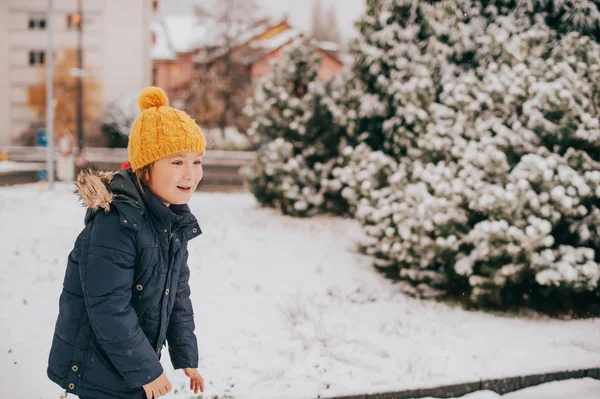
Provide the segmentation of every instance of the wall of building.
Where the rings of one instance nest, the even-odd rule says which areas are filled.
[[[160,60],[154,61],[155,77],[153,85],[154,84],[164,89],[168,95],[172,95],[176,90],[181,88],[182,86],[191,83],[194,71],[193,53],[185,53],[183,54],[179,54],[175,60],[164,61]]]
[[[84,68],[87,76],[93,76],[101,87],[101,106],[128,92],[140,90],[151,83],[150,34],[151,2],[144,0],[81,0],[83,19],[82,47]],[[39,26],[40,21],[47,21],[47,0],[1,0],[0,5],[0,34],[9,40],[2,40],[0,46],[0,145],[18,144],[21,136],[38,118],[28,105],[28,89],[45,81],[45,66],[38,63],[31,65],[30,52],[42,53],[47,61],[48,29]],[[78,44],[78,33],[75,26],[68,27],[68,15],[77,14],[78,0],[53,0],[53,31],[56,60],[66,49],[76,49]],[[30,20],[36,21],[36,27],[30,28]],[[99,134],[97,130],[84,133],[90,135]]]
[[[0,145],[5,144],[9,141],[10,123],[9,114],[10,116],[10,103],[11,93],[9,73],[9,54],[10,44],[9,40],[0,40]],[[0,4],[0,37],[6,38],[9,34],[8,13],[8,6],[2,2]]]
[[[343,65],[337,60],[328,54],[321,52],[322,60],[321,65],[319,71],[319,79],[326,80],[333,76],[341,74],[343,71]]]
[[[268,74],[270,68],[270,64],[273,60],[277,60],[281,58],[283,51],[283,47],[282,47],[268,54],[264,57],[251,65],[251,75],[253,79],[264,77]]]
[[[152,16],[152,2],[147,0],[105,0],[102,43],[103,48],[102,78],[104,89],[104,98],[108,101],[112,100],[127,92],[134,91],[139,91],[151,84],[152,63],[150,55],[151,51],[151,38],[150,23]],[[84,0],[92,2],[97,0]]]

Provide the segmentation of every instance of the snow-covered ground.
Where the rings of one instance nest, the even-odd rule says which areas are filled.
[[[503,317],[477,312],[469,312],[442,304],[411,299],[400,293],[398,287],[375,272],[368,257],[355,253],[354,246],[362,234],[355,221],[329,217],[296,219],[279,215],[276,211],[260,208],[250,194],[197,193],[190,203],[205,234],[190,243],[191,286],[200,348],[200,370],[208,384],[204,397],[237,398],[308,398],[391,391],[526,374],[600,366],[600,322],[596,319],[567,321]],[[54,192],[43,192],[38,184],[0,188],[0,372],[0,397],[15,399],[58,399],[62,391],[46,378],[45,371],[67,256],[83,224],[84,210],[77,202],[72,185],[58,184]],[[171,369],[166,355],[162,361],[177,391],[168,397],[191,398],[184,375]],[[572,383],[580,389],[597,382],[584,380]],[[480,399],[492,393],[481,392],[468,399]],[[570,382],[559,385],[570,389]]]

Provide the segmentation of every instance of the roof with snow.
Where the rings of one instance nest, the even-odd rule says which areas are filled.
[[[299,30],[291,28],[271,38],[263,40],[257,40],[251,43],[250,46],[252,48],[258,48],[268,50],[274,50],[301,36],[302,34]]]
[[[223,42],[225,35],[226,26],[205,13],[196,12],[192,15],[155,15],[150,28],[155,36],[152,54],[152,60],[175,60],[178,54],[195,52],[194,62],[201,63],[208,63],[218,59],[228,53]],[[277,19],[267,18],[260,20],[249,26],[229,26],[229,34],[234,38],[231,46],[240,47],[246,46],[236,57],[238,62],[248,65],[254,63],[268,54],[288,44],[293,41],[303,37],[302,31],[289,27],[286,17]],[[339,61],[343,62],[339,56],[340,47],[337,43],[325,42],[319,42],[318,45],[321,50]],[[263,39],[259,37],[270,29],[283,27],[282,31]]]
[[[195,10],[193,15],[166,15],[156,14],[151,24],[151,30],[155,36],[155,40],[152,50],[152,60],[175,60],[178,53],[188,53],[201,49],[222,47],[227,27],[206,13]],[[241,26],[237,25],[229,26],[229,35],[234,38],[232,46],[241,46],[261,34],[271,27],[285,22],[286,20],[265,18],[250,26]],[[218,48],[216,53],[211,52],[210,58],[214,59],[218,52]],[[202,62],[204,56],[199,56],[198,62]]]
[[[157,60],[172,60],[176,58],[178,53],[183,53],[192,52],[199,48],[219,45],[219,30],[216,22],[209,17],[204,17],[196,15],[156,15],[151,24],[151,30],[155,36],[155,41],[152,51],[152,59]]]
[[[271,38],[263,40],[257,40],[251,43],[249,47],[239,59],[240,63],[247,65],[251,64],[259,60],[268,54],[290,43],[303,37],[302,33],[295,29],[289,29]]]
[[[176,59],[176,54],[171,45],[169,41],[166,29],[162,21],[158,20],[151,23],[151,31],[154,36],[154,44],[151,51],[151,58],[154,60],[172,60]]]
[[[273,50],[301,35],[300,32],[294,29],[290,29],[286,19],[280,20],[269,19],[267,18],[257,22],[252,26],[245,27],[237,26],[231,28],[239,33],[231,36],[235,38],[231,44],[234,47],[241,47],[248,44],[248,48],[243,50],[243,54],[239,55],[239,60],[245,59],[251,54],[265,54],[269,49]],[[197,55],[194,59],[195,62],[202,63],[206,63],[211,62],[221,57],[227,53],[227,49],[223,47],[218,47]],[[266,32],[270,29],[279,26],[284,26],[285,30],[281,33],[268,39],[258,40],[257,38]]]

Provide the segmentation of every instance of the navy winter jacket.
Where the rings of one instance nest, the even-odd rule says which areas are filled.
[[[49,357],[48,377],[72,394],[97,399],[138,399],[146,398],[142,386],[159,377],[163,371],[159,361],[161,349],[167,340],[172,363],[175,368],[196,368],[198,364],[198,350],[188,280],[189,276],[187,242],[202,233],[187,204],[166,206],[144,186],[140,187],[131,169],[118,172],[83,171],[77,180],[78,193],[88,209],[85,220],[85,227],[78,237],[69,258],[59,304],[59,313]]]

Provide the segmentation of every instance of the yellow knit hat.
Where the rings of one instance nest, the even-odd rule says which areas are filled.
[[[129,162],[133,171],[134,171],[168,156],[181,152],[198,152],[204,155],[205,151],[205,140],[199,127],[189,115],[182,111],[168,106],[168,99],[163,89],[156,87],[148,87],[141,92],[138,98],[138,102],[141,112],[133,123],[128,145]]]

